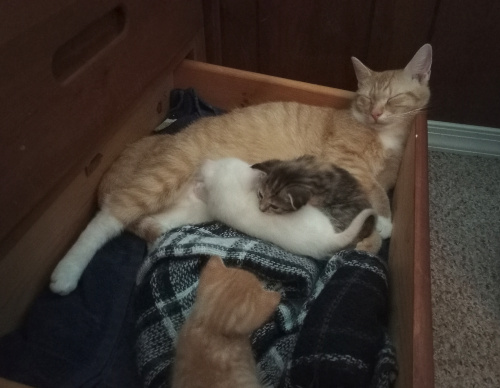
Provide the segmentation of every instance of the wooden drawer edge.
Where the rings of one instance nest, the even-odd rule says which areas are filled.
[[[416,120],[415,127],[415,160],[420,162],[415,164],[415,202],[414,209],[415,213],[414,252],[414,288],[413,341],[414,345],[413,376],[413,387],[434,387],[434,370],[433,347],[432,316],[431,285],[430,256],[429,198],[428,173],[428,142],[427,123],[425,115],[419,115]]]
[[[271,101],[295,101],[308,104],[322,106],[331,106],[339,108],[348,107],[354,95],[353,92],[271,76],[204,63],[186,59],[174,70],[174,87],[185,89],[194,85],[198,94],[212,105],[228,110],[238,107],[251,105]]]
[[[391,312],[390,327],[398,355],[399,375],[395,387],[421,387],[430,388],[434,386],[434,375],[432,333],[432,312],[431,307],[429,229],[427,163],[427,123],[425,113],[417,117],[408,139],[393,197],[393,218],[394,228],[389,252],[389,259],[391,291]]]

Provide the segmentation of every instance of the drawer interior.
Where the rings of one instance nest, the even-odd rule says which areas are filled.
[[[180,65],[163,73],[126,114],[114,121],[110,130],[114,135],[104,140],[88,156],[88,166],[96,159],[97,166],[90,171],[83,168],[65,181],[54,196],[40,210],[30,224],[21,234],[0,262],[0,334],[6,333],[18,325],[36,294],[46,285],[51,271],[95,211],[95,190],[103,173],[126,144],[150,132],[161,119],[157,107],[159,103],[168,105],[168,91],[174,88],[194,88],[201,97],[212,105],[228,110],[236,107],[276,100],[291,100],[321,106],[347,107],[353,94],[346,91],[216,66],[185,59]],[[397,387],[433,387],[432,326],[431,322],[427,166],[427,119],[423,114],[417,117],[408,141],[393,199],[394,231],[390,247],[391,299],[391,332],[398,348],[399,375]],[[36,256],[32,251],[37,246]]]

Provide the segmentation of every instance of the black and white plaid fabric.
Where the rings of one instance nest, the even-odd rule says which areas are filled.
[[[136,343],[138,368],[145,387],[167,387],[174,358],[177,332],[188,315],[195,298],[201,264],[207,255],[220,255],[228,266],[241,267],[254,273],[265,283],[267,288],[281,291],[282,300],[274,317],[253,335],[252,344],[262,379],[267,385],[275,387],[389,387],[397,372],[394,350],[387,334],[388,290],[387,270],[385,262],[377,257],[359,251],[341,251],[325,262],[289,253],[272,244],[247,236],[219,223],[209,223],[195,226],[185,226],[164,235],[159,246],[147,259],[139,272],[137,280],[136,309],[138,314]]]

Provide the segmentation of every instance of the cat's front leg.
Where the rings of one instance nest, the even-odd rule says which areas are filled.
[[[381,247],[383,239],[390,237],[392,233],[391,211],[389,198],[386,192],[381,185],[380,185],[374,180],[371,179],[367,182],[362,182],[365,190],[368,195],[369,200],[373,208],[377,214],[377,221],[375,227],[375,229],[371,235],[356,244],[356,250],[363,250],[372,253],[377,253]]]
[[[390,237],[392,233],[392,228],[391,211],[389,198],[386,192],[383,187],[373,180],[369,186],[367,190],[369,200],[373,208],[376,212],[378,216],[376,225],[375,229],[380,235],[384,239]]]
[[[388,218],[383,216],[378,216],[375,228],[382,238],[383,239],[389,238],[391,236],[393,227],[392,221]]]

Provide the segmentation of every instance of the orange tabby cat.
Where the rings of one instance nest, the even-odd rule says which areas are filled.
[[[202,388],[206,387],[221,388],[257,388],[262,386],[259,381],[250,341],[250,335],[267,321],[276,309],[280,300],[279,292],[264,290],[258,279],[251,273],[241,269],[225,267],[220,257],[211,257],[202,271],[197,292],[196,299],[190,314],[179,333],[173,371],[172,388]]]
[[[306,154],[311,154],[346,169],[358,179],[378,215],[377,230],[358,244],[357,248],[377,252],[381,244],[381,232],[386,238],[391,232],[391,213],[387,191],[394,186],[403,150],[414,116],[427,105],[430,95],[428,84],[432,59],[431,45],[425,44],[415,55],[404,69],[379,72],[372,71],[355,58],[352,59],[358,82],[358,89],[350,109],[338,110],[331,108],[310,106],[293,102],[274,102],[238,109],[221,116],[200,119],[178,134],[146,137],[127,148],[102,179],[98,195],[100,210],[53,272],[51,280],[51,289],[60,294],[67,294],[76,287],[81,274],[99,247],[126,228],[132,229],[139,235],[152,240],[171,228],[168,221],[168,210],[182,195],[188,181],[192,180],[202,160],[226,157],[237,157],[251,164],[270,159],[291,159]]]

